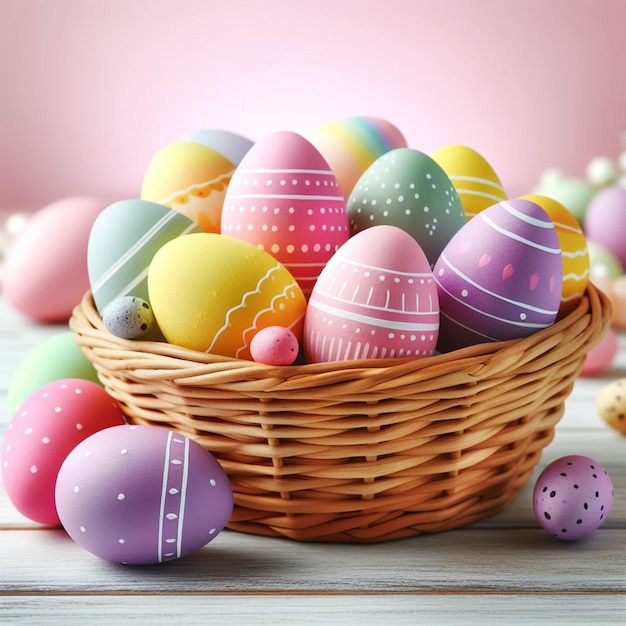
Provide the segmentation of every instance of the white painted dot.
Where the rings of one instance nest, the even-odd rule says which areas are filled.
[[[389,197],[387,200],[386,198],[386,203],[387,205],[391,205],[392,201],[391,197],[390,199]]]
[[[77,387],[74,391],[75,394],[78,395],[82,394],[82,389],[78,388]]]
[[[521,313],[520,315],[520,319],[522,320],[526,320],[527,317],[525,313]]]
[[[404,201],[404,197],[403,195],[399,195],[397,199],[398,199],[398,202],[402,202]]]
[[[393,339],[395,338],[395,334],[393,333],[389,333],[388,336],[389,339]]]
[[[210,536],[211,535],[216,533],[216,528],[211,528],[209,532]]]
[[[290,244],[286,247],[286,249],[287,253],[291,254],[292,253],[295,251],[295,246]]]
[[[440,268],[438,272],[438,275],[441,276],[444,274],[444,269],[442,268]]]
[[[120,502],[121,501],[125,499],[125,494],[121,493],[119,494],[118,494],[117,498]]]
[[[120,453],[123,455],[126,455],[128,452],[128,450],[126,449],[121,449]]]
[[[125,544],[125,539],[121,538],[117,541],[121,544]]]
[[[424,206],[423,209],[424,213],[428,213],[429,212],[429,208],[428,206]]]
[[[74,493],[78,493],[80,490],[81,489],[77,486],[76,485],[73,489]]]
[[[272,179],[267,179],[266,181],[266,185],[268,186],[272,185]]]
[[[29,427],[25,430],[25,434],[28,435],[32,434],[33,430],[33,429]]]
[[[406,215],[410,215],[411,214],[411,210],[410,209],[406,209],[405,212]]]
[[[293,180],[291,181],[293,185],[297,185],[298,181],[298,180],[294,178],[295,179],[291,179]]]
[[[321,244],[317,243],[313,246],[313,250],[316,252],[319,252],[321,249]]]
[[[286,180],[282,179],[280,181],[280,185],[283,186],[286,184]]]
[[[91,455],[91,451],[86,451],[88,452],[85,452],[84,456],[85,458],[89,458]]]
[[[36,465],[32,465],[30,468],[30,472],[34,474],[37,473],[38,469]]]
[[[42,443],[46,444],[50,443],[50,441],[49,437],[43,437],[42,439]]]
[[[461,294],[463,297],[467,297],[468,295],[468,291],[467,289],[463,289],[461,293]]]
[[[83,425],[81,423],[77,423],[76,425],[76,429],[79,430],[79,431],[83,429]]]
[[[86,532],[86,528],[84,526],[80,526],[80,530],[83,534],[84,533]]]
[[[274,253],[274,254],[279,252],[280,250],[280,246],[277,244],[273,244],[271,247],[271,252]]]
[[[369,215],[369,220],[372,221],[375,219],[375,216],[372,214]]]
[[[43,394],[42,392],[42,397],[45,398],[46,398],[50,395],[49,394],[48,392],[44,392]]]
[[[61,413],[63,409],[61,408],[63,407],[58,406],[54,408],[54,412],[58,414],[59,413]]]
[[[175,488],[170,488],[168,492],[169,492],[170,495],[175,495],[179,493],[179,490]]]

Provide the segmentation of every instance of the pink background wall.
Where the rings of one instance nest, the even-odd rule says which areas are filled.
[[[558,166],[572,175],[583,175],[587,161],[598,154],[614,157],[621,151],[620,136],[626,129],[626,2],[617,0],[314,0],[149,0],[0,0],[0,209],[36,208],[64,196],[84,193],[136,198],[148,162],[158,149],[187,132],[204,128],[225,128],[255,139],[274,130],[287,129],[305,133],[319,124],[353,115],[378,115],[398,125],[412,147],[428,152],[446,143],[466,143],[481,152],[495,167],[510,195],[526,193],[546,167]]]

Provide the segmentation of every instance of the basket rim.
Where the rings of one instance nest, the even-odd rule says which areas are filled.
[[[412,357],[339,361],[278,366],[197,351],[161,341],[135,340],[119,338],[107,330],[95,306],[91,291],[87,290],[73,311],[68,325],[74,331],[78,344],[84,349],[88,349],[92,358],[113,369],[144,371],[146,378],[151,380],[176,371],[176,378],[194,379],[199,385],[203,374],[214,376],[217,369],[228,381],[246,378],[292,380],[298,381],[304,377],[313,377],[321,381],[327,376],[337,383],[341,371],[349,378],[375,372],[378,382],[386,377],[393,378],[418,370],[445,372],[460,367],[467,368],[475,364],[478,369],[487,364],[500,370],[520,361],[523,355],[536,355],[549,350],[565,341],[572,343],[573,338],[583,336],[585,352],[599,342],[611,324],[611,303],[607,296],[590,281],[577,307],[555,323],[524,338],[477,344],[445,353],[419,358]],[[147,370],[154,369],[154,360],[158,360],[158,368],[151,373]]]

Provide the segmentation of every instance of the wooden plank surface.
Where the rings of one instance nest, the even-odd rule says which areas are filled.
[[[625,623],[626,610],[626,439],[607,427],[597,415],[594,404],[598,391],[616,377],[626,376],[626,337],[620,337],[620,354],[613,368],[600,378],[578,379],[554,438],[531,479],[506,511],[461,530],[369,546],[304,544],[225,531],[211,543],[185,559],[149,568],[109,564],[80,549],[59,529],[46,529],[20,516],[0,488],[0,623],[73,624],[79,621],[170,624],[174,620],[183,623],[325,624],[520,623]],[[539,527],[532,510],[532,490],[536,477],[547,463],[566,454],[585,454],[600,461],[614,478],[615,505],[604,527],[580,542],[558,542]],[[10,418],[4,400],[11,377],[20,360],[43,339],[67,327],[34,325],[7,308],[0,298],[0,437]]]

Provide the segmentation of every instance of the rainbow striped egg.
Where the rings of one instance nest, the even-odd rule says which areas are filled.
[[[524,199],[514,199],[496,204],[479,213],[476,218],[469,221],[457,232],[444,249],[433,269],[434,278],[437,284],[441,313],[441,320],[438,349],[444,352],[479,343],[512,339],[525,337],[555,322],[560,307],[563,274],[560,244],[554,224],[546,212],[535,203]]]

